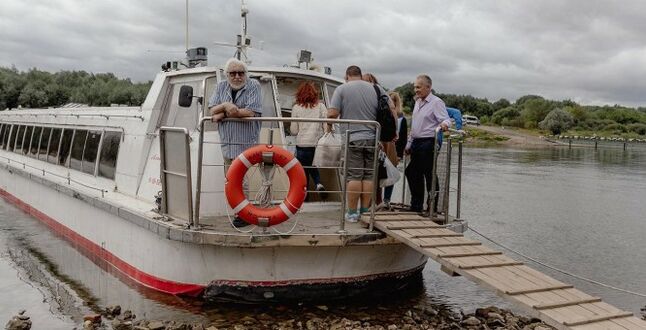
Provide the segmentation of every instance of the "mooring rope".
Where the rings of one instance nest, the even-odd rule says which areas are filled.
[[[497,242],[474,229],[473,227],[469,226],[469,230],[473,231],[473,232],[494,244],[505,249],[526,259],[550,269],[571,277],[575,278],[597,285],[614,290],[642,297],[646,297],[646,294],[633,291],[621,288],[607,284],[565,271],[565,270],[555,267],[528,256],[522,253],[512,249],[502,244]]]

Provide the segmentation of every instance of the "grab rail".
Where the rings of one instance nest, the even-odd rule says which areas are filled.
[[[24,162],[21,162],[14,159],[3,156],[0,156],[0,158],[7,160],[7,164],[16,163],[22,165],[23,169],[30,168],[42,172],[43,177],[47,174],[63,179],[67,180],[67,184],[69,185],[73,182],[87,188],[101,192],[101,197],[104,198],[106,193],[110,191],[100,188],[94,187],[92,186],[71,178],[68,170],[68,176],[63,176],[50,171],[45,170],[45,169],[30,165]]]
[[[446,162],[445,185],[443,192],[443,206],[444,224],[449,223],[449,195],[451,171],[452,139],[459,137],[457,183],[456,214],[456,219],[460,219],[461,196],[462,164],[462,153],[463,149],[462,140],[467,133],[465,131],[449,128],[445,131],[455,134],[449,136],[446,142],[446,153],[447,151]],[[428,197],[429,217],[432,220],[437,219],[434,217],[437,200],[440,192],[439,184],[437,160],[440,152],[441,145],[439,144],[440,138],[440,134],[444,134],[440,126],[435,129],[433,167],[431,177],[431,183],[430,192]]]

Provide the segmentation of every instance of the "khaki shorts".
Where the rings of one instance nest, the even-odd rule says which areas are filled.
[[[348,168],[347,180],[352,181],[363,181],[372,180],[373,176],[374,157],[375,147],[373,139],[361,140],[349,142],[347,166]]]

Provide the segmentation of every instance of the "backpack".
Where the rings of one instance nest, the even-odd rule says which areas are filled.
[[[375,83],[373,86],[377,94],[378,98],[378,103],[376,117],[376,121],[381,125],[381,131],[379,139],[383,142],[391,142],[395,138],[397,126],[396,121],[391,112],[389,104],[389,98],[387,94],[382,94],[378,86]]]

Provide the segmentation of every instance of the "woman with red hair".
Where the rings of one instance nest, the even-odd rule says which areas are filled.
[[[290,126],[290,133],[296,136],[296,157],[304,167],[306,172],[309,186],[309,176],[314,180],[315,190],[320,191],[326,190],[320,181],[320,175],[318,169],[312,166],[316,145],[324,130],[322,123],[312,122],[292,122]],[[296,95],[296,100],[292,110],[292,118],[327,118],[327,109],[325,105],[319,101],[319,91],[312,82],[305,81],[299,85]]]

